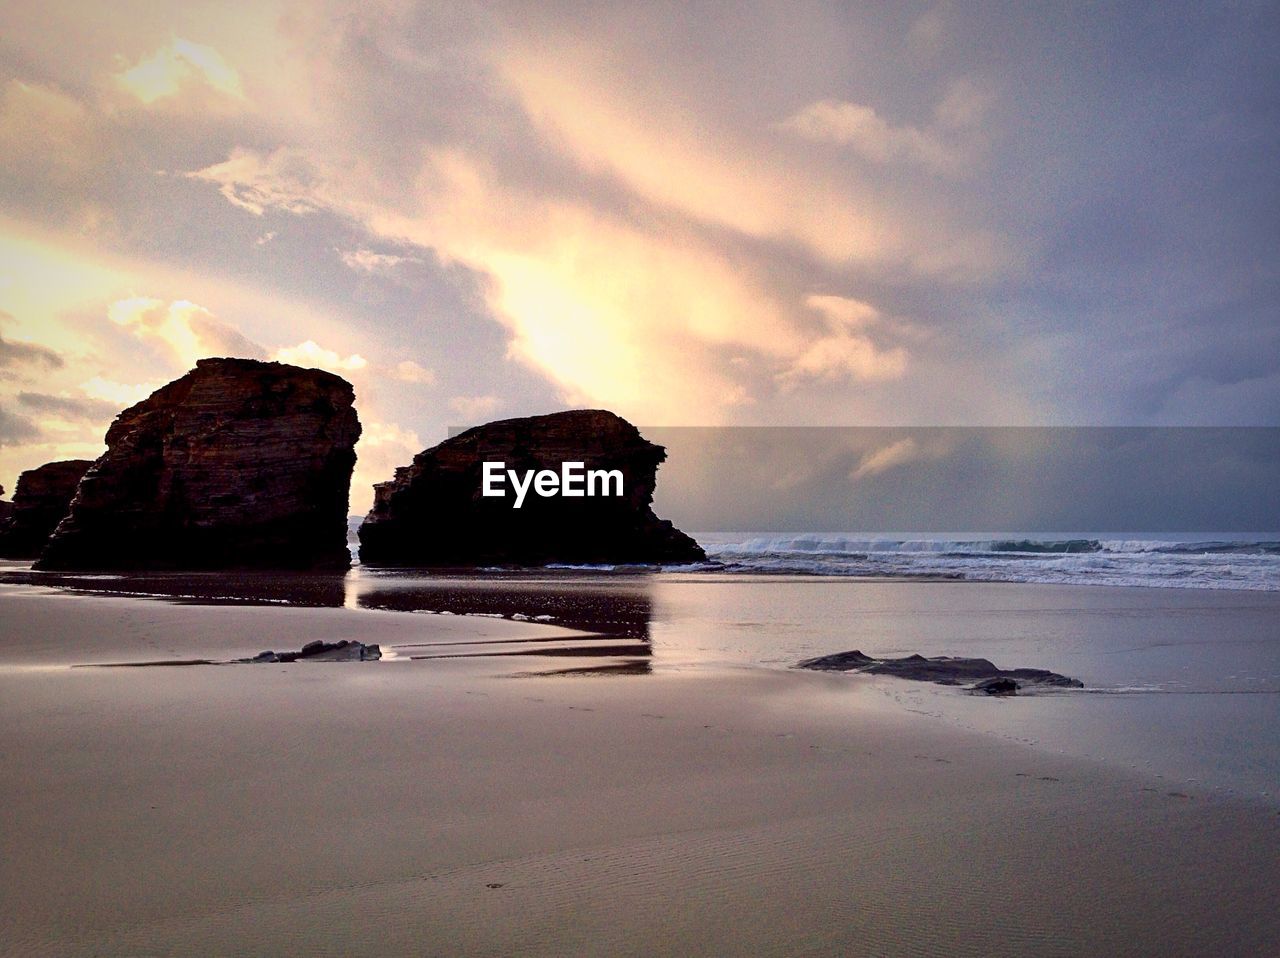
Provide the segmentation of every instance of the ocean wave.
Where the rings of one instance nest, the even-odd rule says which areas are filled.
[[[700,537],[710,562],[682,570],[759,574],[948,579],[987,581],[1280,591],[1280,543],[1268,538],[1159,540],[1069,536],[1065,537],[1005,536],[989,538],[870,537],[865,535],[804,533],[762,536],[717,534]]]
[[[858,555],[872,553],[929,553],[962,555],[978,553],[1047,554],[1106,553],[1214,553],[1280,555],[1280,542],[1263,540],[1140,540],[1128,539],[1004,537],[988,539],[973,538],[957,539],[863,537],[843,534],[803,534],[756,536],[721,541],[726,534],[711,534],[702,544],[718,554],[815,553],[827,555]]]

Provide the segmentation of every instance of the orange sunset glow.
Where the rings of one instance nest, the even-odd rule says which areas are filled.
[[[367,507],[370,484],[447,428],[483,417],[595,404],[649,424],[1250,423],[1276,406],[1276,371],[1236,371],[1272,334],[1258,327],[1215,340],[1193,316],[1221,297],[1229,278],[1206,262],[1187,271],[1175,239],[1157,259],[1134,264],[1118,226],[1094,230],[1104,276],[1062,245],[1080,217],[1113,205],[1100,170],[1103,129],[1155,121],[1127,111],[1144,95],[1134,76],[1131,101],[1105,89],[1124,89],[1126,63],[1101,78],[1076,69],[1063,49],[1058,69],[1018,73],[951,4],[896,10],[811,8],[786,18],[766,4],[703,19],[682,7],[562,9],[538,4],[438,5],[394,1],[360,4],[10,5],[1,22],[0,334],[4,342],[2,483],[50,458],[95,454],[113,414],[209,354],[266,357],[335,370],[355,382],[365,433],[353,493],[355,510]],[[1113,138],[1105,164],[1142,201],[1142,163]],[[1135,367],[1128,344],[1132,330],[1166,322],[1183,332],[1148,344],[1158,358]],[[1205,196],[1202,222],[1243,248],[1250,227]],[[1184,209],[1152,195],[1138,218],[1175,229]],[[1032,49],[1054,25],[1015,22],[1005,42]],[[1100,108],[1086,117],[1072,105],[1088,100]]]

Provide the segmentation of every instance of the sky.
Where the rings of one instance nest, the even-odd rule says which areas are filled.
[[[354,383],[363,427],[351,508],[368,507],[372,486],[455,426],[584,406],[609,408],[641,426],[1086,425],[1280,425],[1280,14],[1272,3],[636,3],[510,2],[74,2],[13,0],[0,11],[0,484],[49,459],[96,456],[113,415],[209,355],[256,356],[333,370]]]
[[[1244,535],[1277,544],[1280,511],[1280,427],[780,427],[656,427],[649,434],[669,452],[655,493],[655,509],[680,527],[701,532],[806,532],[859,531],[865,534],[983,534],[1135,539],[1191,536],[1202,541]]]

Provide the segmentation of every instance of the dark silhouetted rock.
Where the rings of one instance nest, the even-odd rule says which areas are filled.
[[[365,644],[352,640],[344,640],[334,643],[317,640],[306,644],[298,652],[286,652],[264,651],[249,659],[243,659],[238,661],[250,663],[286,663],[298,661],[316,662],[375,661],[381,658],[380,646],[376,644]]]
[[[999,669],[986,659],[943,656],[927,658],[917,654],[895,659],[876,659],[856,650],[809,659],[798,663],[798,667],[823,671],[857,672],[891,676],[946,685],[960,685],[964,683],[976,683],[973,690],[993,694],[1013,694],[1023,685],[1069,688],[1083,688],[1083,682],[1050,671],[1024,668],[1007,670]],[[1014,684],[1012,689],[1001,683],[988,688],[977,688],[989,680],[1008,680]]]
[[[359,530],[362,563],[411,566],[538,565],[553,563],[681,563],[705,560],[705,554],[694,540],[654,514],[651,508],[658,466],[665,458],[665,449],[645,440],[634,426],[609,411],[579,410],[543,416],[499,421],[473,428],[417,455],[411,465],[397,469],[393,480],[375,486],[375,504]],[[523,476],[529,470],[551,470],[559,475],[564,462],[582,462],[585,470],[619,470],[623,475],[622,496],[540,496],[531,488],[518,510],[508,481],[502,498],[482,496],[482,463],[500,461]]]
[[[0,499],[0,529],[2,529],[4,524],[12,514],[13,508],[13,504],[11,501]],[[2,484],[0,487],[0,496],[3,496],[5,490]]]
[[[975,694],[983,694],[995,696],[1009,696],[1016,695],[1020,685],[1013,679],[1006,676],[1000,676],[982,680],[974,684],[970,690]]]
[[[36,565],[40,569],[108,569],[347,568],[350,558],[346,546],[346,521],[355,443],[360,434],[351,384],[329,372],[246,359],[203,359],[195,369],[120,414],[107,432],[107,451],[83,477],[67,518],[58,526]]]
[[[70,505],[82,477],[92,464],[92,460],[68,460],[49,463],[21,474],[17,483],[9,518],[0,525],[0,558],[33,559],[37,557],[60,521],[68,515]]]

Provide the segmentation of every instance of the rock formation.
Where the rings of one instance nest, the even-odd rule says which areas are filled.
[[[241,659],[235,661],[246,663],[336,662],[359,661],[378,661],[382,656],[379,644],[365,644],[355,640],[341,640],[335,643],[315,640],[304,645],[300,651],[277,652],[273,650],[264,651],[249,659]]]
[[[1025,685],[1065,688],[1083,688],[1083,682],[1050,671],[1024,668],[1005,670],[999,669],[987,659],[943,656],[927,658],[917,654],[895,659],[876,659],[856,650],[818,657],[800,662],[797,667],[822,671],[856,672],[897,677],[946,685],[973,683],[971,690],[982,694],[995,695],[1015,694],[1019,688]]]
[[[120,414],[107,432],[107,451],[83,477],[67,518],[60,523],[37,563],[37,569],[113,569],[346,568],[350,560],[346,545],[346,519],[355,443],[360,434],[351,384],[325,371],[243,359],[204,359],[191,371]]]
[[[1007,696],[1016,695],[1020,687],[1017,681],[1007,676],[998,676],[984,679],[974,684],[970,689],[973,694],[997,696]]]
[[[34,559],[39,555],[56,526],[69,513],[69,507],[81,478],[92,464],[92,460],[67,460],[52,462],[22,473],[17,482],[9,518],[0,525],[0,557],[15,559]]]
[[[471,429],[417,455],[411,465],[397,469],[393,480],[375,485],[375,504],[359,530],[361,563],[410,566],[537,565],[552,563],[680,563],[705,560],[705,554],[694,540],[654,514],[651,507],[658,465],[665,459],[665,449],[645,440],[634,426],[612,413],[600,410],[576,410],[549,415],[494,422]],[[570,497],[537,495],[532,489],[517,510],[513,495],[490,497],[482,496],[482,463],[499,462],[522,475],[533,469],[560,473],[565,462],[581,462],[586,470],[619,470],[622,474],[622,494]]]

